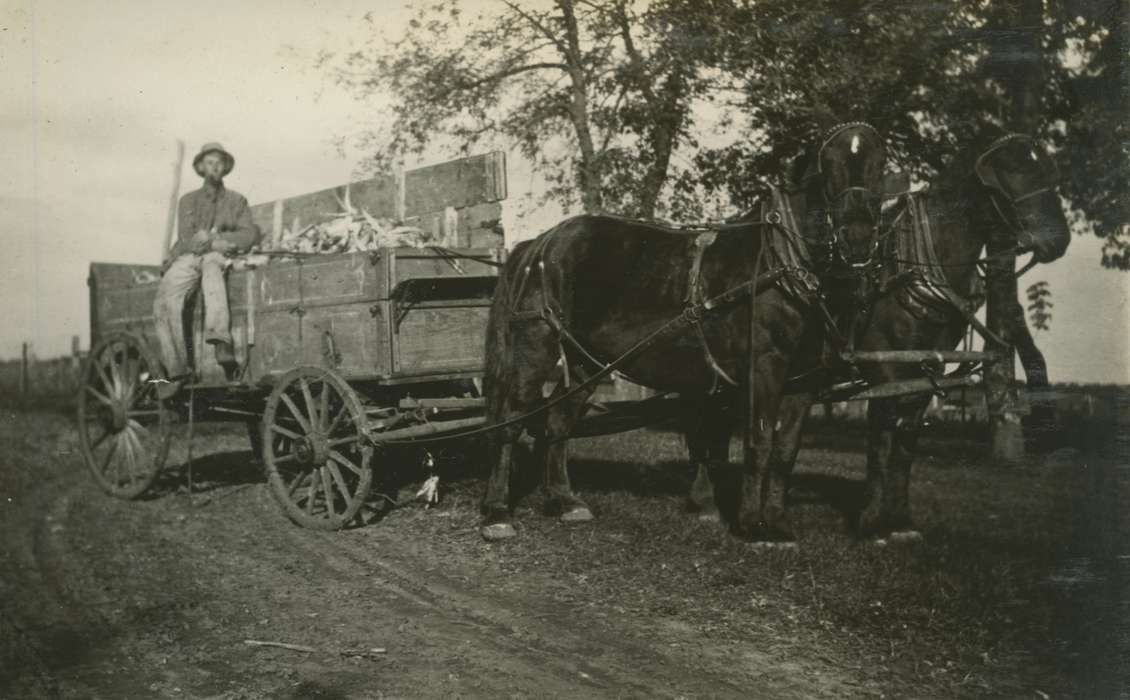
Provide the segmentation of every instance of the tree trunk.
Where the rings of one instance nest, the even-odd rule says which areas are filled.
[[[1024,367],[1033,369],[1033,380],[1043,368],[1043,382],[1046,386],[1046,363],[1031,337],[1021,310],[1018,318],[1018,282],[1015,276],[1016,255],[1003,254],[987,271],[986,326],[1005,341],[1004,346],[986,340],[987,347],[1007,359],[998,362],[988,371],[986,393],[988,402],[993,456],[1002,461],[1016,461],[1024,456],[1023,432],[1019,412],[1019,403],[1015,380],[1015,342],[1019,339]],[[1010,37],[993,46],[994,51],[1011,53],[1011,70],[1006,83],[1010,106],[1009,125],[1012,130],[1022,133],[1035,134],[1041,122],[1042,57],[1041,34],[1043,23],[1043,6],[1041,0],[1015,0]]]
[[[652,106],[661,116],[658,121],[652,128],[650,139],[654,159],[645,175],[640,195],[639,216],[643,218],[653,218],[660,195],[667,178],[671,158],[685,114],[684,110],[680,105],[686,97],[686,77],[680,69],[675,69],[668,77],[659,96],[651,95]]]
[[[561,9],[566,31],[566,43],[564,56],[570,78],[571,88],[570,116],[577,134],[580,159],[576,172],[583,208],[586,213],[599,213],[603,207],[601,174],[589,120],[587,82],[582,61],[578,26],[573,0],[557,0],[557,6]]]

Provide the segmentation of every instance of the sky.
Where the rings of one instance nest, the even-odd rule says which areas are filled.
[[[200,185],[189,164],[202,142],[220,141],[235,155],[236,166],[226,183],[256,203],[339,185],[354,179],[362,154],[337,149],[336,142],[374,124],[374,109],[356,101],[312,66],[317,51],[340,49],[365,38],[364,12],[375,11],[386,36],[394,36],[410,17],[402,2],[346,0],[332,2],[119,0],[105,3],[53,0],[0,0],[0,191],[0,296],[6,303],[0,318],[0,359],[18,356],[23,341],[29,341],[40,358],[67,353],[72,333],[88,344],[87,272],[90,262],[158,263],[173,180],[177,138],[185,140],[187,153],[180,193]],[[1046,355],[1053,381],[1130,383],[1130,275],[1099,268],[1100,240],[1077,236],[1064,260],[1029,273],[1024,283],[1047,278],[1054,294],[1052,330],[1035,336]],[[530,203],[542,184],[516,153],[508,153],[510,196],[504,205],[508,242],[540,232],[563,216],[557,208],[536,209]],[[433,152],[408,168],[445,159]]]

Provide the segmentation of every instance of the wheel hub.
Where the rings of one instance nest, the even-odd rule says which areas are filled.
[[[128,418],[127,413],[127,407],[124,401],[115,401],[111,411],[111,418],[113,427],[115,431],[122,431],[126,426]]]
[[[303,463],[308,464],[322,464],[328,459],[329,447],[325,438],[319,435],[309,435],[297,441],[294,448],[296,457]]]

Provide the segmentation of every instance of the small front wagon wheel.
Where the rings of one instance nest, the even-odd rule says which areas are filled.
[[[172,411],[156,395],[156,384],[162,377],[157,361],[141,338],[125,333],[116,333],[108,336],[93,348],[84,363],[77,405],[79,438],[84,460],[95,479],[107,493],[122,498],[136,498],[148,488],[164,465],[171,441]]]
[[[365,502],[372,480],[370,464],[373,448],[365,434],[365,413],[355,391],[334,371],[313,367],[300,367],[282,376],[268,398],[263,417],[262,436],[264,465],[272,492],[290,518],[298,524],[315,529],[336,530],[349,524]]]

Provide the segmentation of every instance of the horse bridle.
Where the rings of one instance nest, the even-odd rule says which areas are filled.
[[[1035,139],[1028,135],[1017,133],[1008,133],[991,143],[982,154],[978,156],[974,164],[974,173],[980,183],[990,190],[990,200],[1001,221],[1012,230],[1017,242],[1017,252],[1022,252],[1026,249],[1019,243],[1022,237],[1034,244],[1035,236],[1024,228],[1017,204],[1055,191],[1056,185],[1045,186],[1015,196],[1006,190],[997,178],[994,169],[985,162],[990,155],[1014,141],[1027,142],[1034,153],[1038,145]],[[1002,208],[1000,201],[1002,197],[1007,202],[1013,216],[1009,217]],[[1059,181],[1058,169],[1054,162],[1049,160],[1055,174],[1050,178],[1054,182]]]
[[[845,245],[842,234],[844,227],[836,228],[832,211],[846,211],[854,198],[862,200],[862,209],[872,210],[871,202],[881,203],[882,194],[861,186],[850,186],[830,197],[826,190],[822,187],[825,203],[829,205],[825,212],[825,224],[830,232],[829,243],[832,255],[838,255],[842,263],[846,264],[852,271],[862,271],[873,267],[880,245],[880,235],[881,217],[877,215],[872,217],[873,221],[872,247],[865,261],[852,263],[850,256],[844,252]],[[872,125],[863,121],[851,121],[835,125],[827,131],[816,153],[816,175],[823,175],[823,152],[836,137],[845,130],[851,128],[863,128],[873,132],[882,143],[878,130]]]

